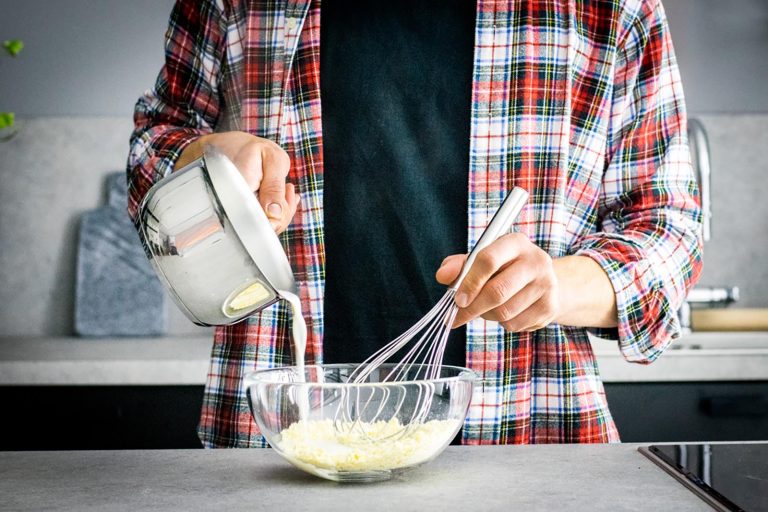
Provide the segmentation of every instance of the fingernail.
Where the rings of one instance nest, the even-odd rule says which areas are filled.
[[[278,203],[271,203],[267,206],[267,210],[268,216],[275,218],[280,218],[282,214],[282,206]]]
[[[466,293],[462,292],[456,295],[455,299],[455,303],[456,303],[458,307],[463,308],[467,306],[468,300],[468,296]]]

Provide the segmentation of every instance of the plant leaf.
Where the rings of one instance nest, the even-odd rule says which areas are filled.
[[[6,128],[10,127],[14,125],[15,119],[14,113],[6,112],[0,112],[0,129]]]
[[[6,40],[3,43],[3,47],[7,52],[10,56],[15,57],[21,52],[24,47],[23,41],[16,39]]]

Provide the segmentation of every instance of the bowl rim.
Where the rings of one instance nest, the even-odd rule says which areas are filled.
[[[355,384],[343,382],[280,382],[270,380],[264,377],[298,367],[290,366],[252,370],[244,374],[243,381],[245,385],[260,383],[273,385],[308,386],[314,386],[328,388],[370,387],[414,385],[420,385],[426,383],[443,383],[460,381],[474,383],[480,380],[478,373],[471,369],[465,367],[450,365],[439,365],[443,368],[459,370],[456,376],[425,380],[404,380],[388,382],[367,382]],[[311,364],[305,365],[305,369],[312,368],[332,369],[337,368],[348,368],[358,366],[363,363],[335,363],[331,364]],[[397,363],[387,363],[379,366],[395,366]],[[428,365],[414,365],[418,366],[430,366]]]

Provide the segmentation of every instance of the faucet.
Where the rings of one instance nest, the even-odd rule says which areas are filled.
[[[700,192],[702,216],[702,230],[701,235],[703,243],[711,239],[711,173],[709,143],[703,124],[697,119],[688,119],[688,136],[692,162]],[[723,306],[739,300],[739,288],[735,287],[705,288],[695,288],[691,290],[678,312],[682,332],[686,334],[692,332],[691,323],[691,309],[692,305],[703,307]]]
[[[705,242],[710,240],[711,236],[711,173],[709,143],[705,128],[701,122],[697,119],[689,119],[688,124],[688,137],[692,163],[696,176],[700,192],[702,216],[702,240]]]

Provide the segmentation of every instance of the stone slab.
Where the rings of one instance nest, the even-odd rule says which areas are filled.
[[[126,212],[126,189],[125,174],[120,172],[108,175],[108,205],[88,212],[82,216],[79,234],[76,277],[75,332],[82,336],[160,336],[167,332],[167,316],[164,291],[142,248],[136,231]]]

